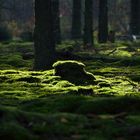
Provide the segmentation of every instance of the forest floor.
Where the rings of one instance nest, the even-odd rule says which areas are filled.
[[[0,44],[0,139],[3,140],[7,139],[16,140],[40,140],[44,139],[53,140],[139,140],[140,136],[140,42],[121,42],[113,44],[104,44],[96,46],[96,51],[92,50],[85,50],[79,49],[79,45],[78,43],[66,41],[61,45],[57,47],[59,60],[72,59],[82,62],[86,65],[85,69],[93,74],[96,79],[96,84],[78,85],[54,75],[54,69],[45,71],[32,71],[33,59],[33,43],[27,42],[8,42]]]

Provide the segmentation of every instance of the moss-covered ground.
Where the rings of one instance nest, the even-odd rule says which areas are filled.
[[[33,57],[33,43],[23,42],[8,42],[0,44],[0,139],[3,140],[48,140],[140,140],[140,42],[123,42],[112,44],[104,44],[96,46],[96,51],[92,50],[84,50],[79,47],[80,43],[70,42],[65,42],[57,48],[59,55],[59,60],[68,59],[75,59],[85,64],[86,65],[85,70],[93,74],[96,79],[93,84],[81,84],[76,85],[73,83],[53,74],[55,73],[54,69],[46,71],[32,71]]]

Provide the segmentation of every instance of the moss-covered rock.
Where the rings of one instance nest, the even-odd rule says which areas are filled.
[[[55,70],[55,75],[57,76],[61,76],[62,79],[70,81],[70,82],[75,84],[76,85],[87,85],[94,84],[95,77],[93,76],[94,75],[88,72],[86,72],[85,67],[85,65],[84,64],[80,62],[67,60],[68,61],[59,61],[53,64],[53,66]]]

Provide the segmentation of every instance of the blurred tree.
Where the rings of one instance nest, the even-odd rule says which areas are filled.
[[[94,44],[93,33],[93,0],[85,0],[85,16],[84,31],[84,39],[83,37],[84,42],[84,46],[91,48]]]
[[[71,33],[72,39],[81,39],[82,35],[81,30],[82,27],[81,20],[82,4],[82,0],[73,0],[72,16],[72,26]]]
[[[1,20],[2,15],[2,11],[4,4],[4,0],[0,0],[0,22]]]
[[[131,0],[131,7],[130,22],[130,30],[131,34],[140,35],[140,0]]]
[[[52,0],[35,0],[35,27],[34,34],[35,52],[35,56],[34,69],[37,70],[45,70],[51,68],[52,64],[54,63],[55,57],[55,43],[54,26],[53,9]]]
[[[130,17],[129,19],[130,15],[130,0],[124,0],[126,1],[119,0],[113,1],[115,0],[108,0],[108,8],[109,6],[108,11],[108,26],[110,30],[114,30],[114,31],[119,33],[126,34],[129,32],[129,21]]]
[[[30,30],[31,29],[34,27],[34,22],[31,22],[34,17],[34,13],[33,9],[34,5],[34,0],[0,0],[0,9],[1,21],[7,24],[11,24],[10,22],[15,21],[18,26],[18,32],[22,32],[26,30],[29,27],[25,26],[29,23],[32,23]],[[131,9],[130,2],[132,0],[108,0],[108,15],[109,21],[108,25],[109,29],[117,31],[117,34],[123,34],[128,33],[129,29],[130,21],[130,7]],[[71,29],[73,5],[73,0],[59,0],[60,6],[61,29],[61,35],[63,39],[70,39],[71,37],[71,33],[72,33]],[[93,0],[94,4],[93,5],[93,15],[94,13],[93,20],[94,22],[93,27],[95,35],[97,35],[98,29],[99,3],[99,1],[97,0]],[[84,15],[82,12],[82,27],[84,23]],[[86,0],[81,0],[84,6],[85,1]],[[74,2],[78,3],[78,0],[74,0]],[[54,8],[56,12],[56,10],[58,8]],[[77,21],[79,17],[77,15]],[[79,10],[78,7],[77,10]],[[77,7],[79,6],[78,4]]]
[[[98,35],[98,39],[99,43],[103,43],[107,42],[108,34],[108,0],[99,0],[99,20]]]
[[[61,42],[61,35],[60,22],[60,17],[59,4],[59,0],[52,0],[53,4],[53,10],[54,24],[54,28],[55,40],[57,44],[60,44]]]
[[[61,27],[61,37],[63,40],[67,39],[65,40],[70,39],[71,39],[71,29],[72,15],[72,0],[59,0],[60,2],[60,17],[61,23],[60,21],[61,25],[60,23]]]

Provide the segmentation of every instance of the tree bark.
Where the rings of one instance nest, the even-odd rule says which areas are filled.
[[[98,39],[99,43],[106,43],[108,38],[108,1],[106,0],[99,0],[99,20],[98,35]]]
[[[131,0],[131,7],[130,22],[130,30],[131,34],[138,35],[140,35],[140,0]]]
[[[52,4],[51,0],[35,0],[35,23],[34,36],[34,40],[35,46],[34,44],[35,50],[35,54],[34,69],[37,70],[45,70],[51,68],[52,65],[55,59],[55,47],[54,30],[54,22],[52,8]]]
[[[72,39],[75,39],[73,40],[77,39],[81,39],[82,35],[81,28],[82,28],[81,19],[81,14],[82,10],[81,12],[82,8],[82,0],[73,0],[73,4],[72,15],[72,24],[71,35]]]
[[[94,45],[93,32],[93,0],[85,0],[85,15],[84,30],[84,37],[83,35],[84,39],[83,38],[84,41],[84,45],[90,48],[91,47]]]

